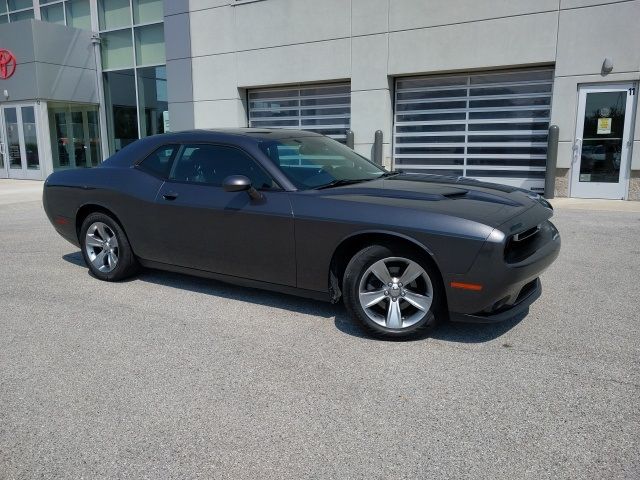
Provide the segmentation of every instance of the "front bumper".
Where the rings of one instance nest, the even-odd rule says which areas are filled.
[[[527,313],[530,305],[540,297],[542,292],[541,281],[537,277],[531,284],[531,288],[527,289],[526,286],[522,289],[527,290],[515,303],[508,307],[497,311],[493,313],[466,314],[454,313],[450,313],[450,320],[455,322],[476,323],[495,323],[502,322],[513,319],[523,313]]]
[[[561,243],[560,235],[554,225],[548,221],[544,221],[535,243],[535,250],[525,258],[520,258],[509,264],[505,259],[504,243],[486,242],[472,267],[466,274],[444,277],[450,318],[454,321],[479,322],[484,323],[504,321],[518,315],[526,310],[541,295],[541,285],[539,279],[542,272],[553,263],[559,254]],[[481,290],[471,291],[453,288],[452,282],[460,282],[481,285]]]

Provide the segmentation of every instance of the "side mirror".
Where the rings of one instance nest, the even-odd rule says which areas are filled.
[[[223,187],[224,191],[229,192],[233,192],[246,191],[252,199],[259,200],[263,198],[261,194],[253,187],[249,178],[243,175],[232,175],[224,179],[223,183]]]

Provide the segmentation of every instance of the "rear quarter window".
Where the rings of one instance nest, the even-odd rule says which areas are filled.
[[[159,148],[146,157],[143,161],[138,164],[139,169],[155,176],[162,178],[168,178],[171,168],[179,147],[178,145],[166,145]]]

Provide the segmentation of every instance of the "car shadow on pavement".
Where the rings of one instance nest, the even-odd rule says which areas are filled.
[[[343,333],[359,338],[374,340],[361,326],[351,320],[342,304],[334,304],[281,293],[229,284],[211,279],[177,273],[151,269],[143,269],[138,275],[123,282],[137,280],[208,295],[216,296],[239,301],[243,301],[270,307],[284,309],[294,312],[329,319],[333,318],[336,328]],[[456,343],[483,343],[499,338],[525,318],[528,311],[513,319],[495,324],[480,324],[444,322],[423,336],[409,339],[413,341],[429,338]],[[81,251],[62,255],[64,260],[76,266],[87,268]]]

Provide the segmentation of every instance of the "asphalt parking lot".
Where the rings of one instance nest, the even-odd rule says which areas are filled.
[[[0,479],[62,478],[341,478],[510,478],[615,479],[640,477],[640,213],[558,208],[555,221],[564,239],[560,258],[542,277],[544,293],[525,319],[500,325],[443,325],[429,338],[412,342],[384,342],[366,338],[349,320],[341,307],[169,273],[145,271],[138,278],[119,284],[102,283],[88,275],[78,249],[59,238],[45,218],[37,191],[0,204]]]

